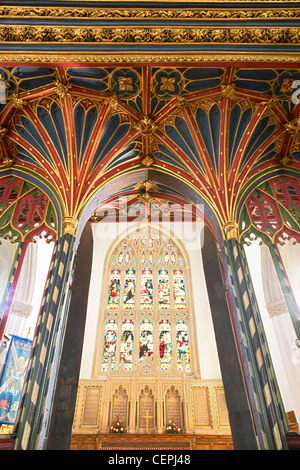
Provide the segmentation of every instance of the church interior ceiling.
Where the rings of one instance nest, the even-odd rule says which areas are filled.
[[[273,178],[285,175],[298,181],[300,165],[300,103],[297,86],[300,82],[298,21],[300,13],[294,1],[284,8],[257,8],[257,3],[233,2],[229,8],[221,4],[200,9],[192,3],[164,2],[165,8],[155,8],[155,2],[145,2],[135,8],[129,3],[108,2],[109,7],[101,8],[102,2],[62,2],[40,2],[32,8],[18,2],[0,8],[0,48],[3,59],[0,63],[0,76],[5,96],[0,105],[0,131],[1,177],[23,178],[35,194],[43,194],[49,205],[47,228],[56,231],[63,217],[70,216],[78,219],[93,196],[110,181],[141,169],[150,169],[176,178],[179,187],[170,187],[160,183],[148,189],[139,187],[140,180],[122,187],[103,202],[103,209],[109,202],[119,206],[126,200],[137,211],[143,202],[160,204],[165,207],[178,203],[192,203],[181,194],[180,184],[184,183],[198,192],[213,210],[222,228],[228,221],[238,221],[245,210],[246,199],[261,185]],[[298,208],[293,206],[293,211],[286,209],[298,230]],[[251,62],[252,54],[256,54],[257,62]],[[281,58],[277,53],[279,43],[282,53]],[[237,58],[242,49],[243,60]]]

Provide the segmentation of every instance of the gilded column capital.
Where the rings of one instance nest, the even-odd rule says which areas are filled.
[[[65,216],[63,219],[63,234],[69,234],[74,235],[74,233],[76,229],[78,224],[78,220],[75,218],[71,216]]]
[[[225,223],[223,227],[226,235],[226,240],[236,239],[237,241],[238,237],[238,224],[234,221],[227,221],[229,222]]]

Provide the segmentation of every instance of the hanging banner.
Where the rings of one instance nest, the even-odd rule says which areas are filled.
[[[31,349],[32,340],[21,338],[16,336],[12,336],[7,355],[5,364],[2,371],[0,379],[0,424],[14,424],[18,409],[26,372]]]

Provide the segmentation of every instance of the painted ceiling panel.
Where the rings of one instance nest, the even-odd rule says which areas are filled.
[[[252,115],[252,108],[250,107],[246,109],[246,110],[242,112],[241,107],[237,104],[233,106],[230,116],[229,135],[229,160],[230,164],[232,164],[238,148],[240,142],[250,122]]]
[[[24,139],[29,145],[29,149],[35,148],[42,158],[46,158],[49,164],[53,165],[53,159],[48,151],[42,138],[38,131],[34,126],[30,120],[22,116],[22,121],[23,127],[17,125],[16,130],[20,136],[24,138]],[[27,145],[26,147],[22,147],[23,151],[29,154]],[[32,154],[32,158],[34,158]]]
[[[86,111],[84,107],[79,103],[75,107],[74,113],[75,129],[77,148],[77,159],[79,166],[81,166],[90,138],[98,117],[98,112],[96,107],[92,107]]]

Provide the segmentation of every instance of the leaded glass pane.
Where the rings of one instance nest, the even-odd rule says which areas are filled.
[[[127,251],[124,256],[124,260],[126,265],[128,265],[130,262],[131,257],[129,251]]]
[[[190,371],[191,366],[190,365],[189,339],[188,336],[188,327],[187,323],[180,319],[176,324],[176,332],[177,354],[177,369],[182,371],[184,366],[186,371]]]
[[[134,324],[132,320],[124,320],[122,324],[121,340],[120,351],[120,360],[121,366],[123,363],[125,370],[132,370],[133,366],[133,353],[134,331]]]
[[[105,325],[104,342],[103,348],[102,365],[102,370],[107,371],[109,367],[109,363],[110,361],[110,366],[113,371],[115,367],[116,348],[117,334],[117,322],[114,320],[108,320]]]
[[[166,309],[170,308],[170,294],[169,279],[169,275],[168,271],[164,268],[163,268],[159,270],[158,277],[158,298],[159,308]]]
[[[147,320],[143,320],[140,325],[140,339],[139,360],[140,364],[144,358],[145,357],[153,357],[153,325],[151,321]]]
[[[174,304],[175,308],[182,309],[186,308],[186,298],[185,283],[184,274],[183,270],[179,269],[173,271],[173,278],[174,300]]]
[[[119,270],[112,270],[110,274],[109,288],[108,299],[108,308],[109,308],[113,309],[118,308],[120,299],[120,293],[121,275],[121,271]]]
[[[126,309],[130,309],[135,307],[136,284],[136,274],[135,270],[131,269],[127,269],[125,275],[124,296],[123,295],[124,308]]]
[[[141,273],[141,308],[151,308],[153,303],[153,274],[152,270],[148,269],[143,269]]]
[[[120,252],[118,256],[118,264],[122,264],[123,262],[123,252]]]
[[[172,342],[171,325],[168,320],[161,320],[159,324],[159,344],[160,366],[160,370],[168,370],[171,364],[172,358]]]

